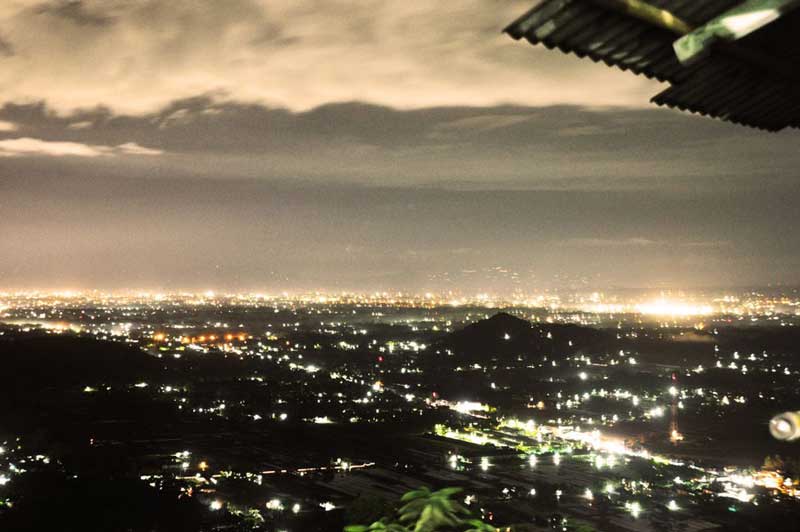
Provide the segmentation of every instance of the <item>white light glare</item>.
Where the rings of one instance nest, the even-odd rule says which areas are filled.
[[[676,502],[674,500],[670,500],[667,506],[667,508],[671,511],[676,511],[680,509]]]

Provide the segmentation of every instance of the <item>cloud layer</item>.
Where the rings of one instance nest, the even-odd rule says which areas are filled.
[[[454,107],[401,110],[361,103],[330,104],[302,112],[200,97],[175,102],[145,115],[120,115],[101,108],[62,116],[44,104],[0,106],[0,120],[14,125],[13,131],[0,131],[0,151],[29,158],[46,155],[117,155],[107,175],[126,175],[128,159],[147,159],[165,176],[284,179],[394,186],[430,186],[465,189],[709,189],[750,188],[797,179],[800,162],[796,133],[770,134],[661,109],[628,110],[620,109],[595,110],[568,106],[540,107],[503,106],[484,108]],[[92,166],[103,165],[106,157],[93,157]]]
[[[46,101],[59,112],[102,105],[124,113],[149,113],[175,100],[203,94],[225,95],[228,99],[306,110],[329,102],[364,101],[405,109],[445,105],[483,106],[506,102],[529,105],[573,104],[645,106],[654,89],[651,82],[514,41],[501,33],[502,28],[530,7],[531,0],[427,2],[389,0],[4,0],[0,6],[0,101]]]

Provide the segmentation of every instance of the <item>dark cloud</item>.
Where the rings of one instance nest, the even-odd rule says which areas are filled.
[[[66,115],[53,113],[45,104],[5,105],[0,111],[0,119],[16,125],[17,130],[0,132],[7,139],[23,136],[51,142],[70,142],[93,146],[120,146],[134,143],[143,149],[164,152],[158,163],[166,171],[204,176],[270,178],[295,176],[314,180],[404,186],[446,186],[452,188],[506,188],[693,189],[722,187],[751,188],[795,179],[800,165],[796,132],[768,135],[717,121],[700,119],[668,110],[594,110],[569,106],[535,107],[505,106],[486,108],[448,107],[404,111],[358,102],[326,105],[305,112],[236,103],[207,96],[177,101],[151,114],[135,116],[116,115],[104,107]]]
[[[37,13],[45,15],[49,15],[62,18],[79,25],[84,26],[104,26],[109,25],[113,22],[113,18],[105,15],[100,9],[90,10],[82,0],[59,0],[40,5],[36,9]]]
[[[14,49],[11,43],[5,39],[0,35],[0,57],[4,56],[6,57],[10,57],[14,55]]]

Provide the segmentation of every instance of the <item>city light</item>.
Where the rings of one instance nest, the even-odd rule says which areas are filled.
[[[279,499],[271,499],[265,505],[268,510],[277,511],[282,511],[284,508],[282,501]]]
[[[675,500],[670,500],[667,506],[667,508],[671,511],[676,511],[680,509]]]
[[[663,299],[656,300],[636,305],[636,310],[642,314],[648,315],[663,316],[685,317],[709,315],[713,310],[711,306],[700,304],[701,305],[677,301],[672,301]]]
[[[625,507],[630,513],[634,518],[638,518],[642,512],[642,508],[639,502],[635,501],[633,502],[626,502]]]

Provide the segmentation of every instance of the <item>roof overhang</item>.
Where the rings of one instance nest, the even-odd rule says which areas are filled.
[[[799,0],[542,0],[504,30],[514,38],[571,53],[668,83],[670,87],[653,98],[653,102],[771,131],[800,126],[800,19]]]

